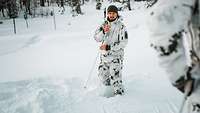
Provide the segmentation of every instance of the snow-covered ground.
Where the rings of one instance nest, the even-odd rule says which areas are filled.
[[[74,18],[69,15],[56,15],[57,31],[54,30],[53,21],[53,17],[29,19],[29,27],[27,30],[25,22],[23,19],[17,19],[17,35],[13,35],[12,20],[3,20],[4,24],[0,26],[0,113],[175,113],[178,111],[182,98],[181,99],[182,94],[170,85],[166,74],[163,69],[159,67],[157,57],[153,49],[149,45],[149,32],[145,23],[147,21],[149,13],[144,7],[140,6],[140,8],[136,7],[132,11],[120,12],[124,19],[124,22],[127,27],[129,38],[128,46],[125,51],[125,57],[123,75],[124,84],[126,89],[126,94],[123,96],[119,96],[108,98],[99,95],[100,90],[97,75],[97,71],[98,61],[97,61],[91,77],[88,82],[87,89],[83,88],[98,52],[98,44],[94,41],[93,36],[95,29],[103,20],[103,11],[95,11],[95,4],[89,4],[84,7],[85,14]]]

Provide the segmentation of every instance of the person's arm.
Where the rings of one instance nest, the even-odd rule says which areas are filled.
[[[98,42],[102,42],[104,38],[105,34],[103,29],[103,25],[99,26],[96,30],[94,35],[94,39]]]
[[[111,46],[107,48],[111,48],[109,49],[112,50],[116,51],[120,49],[124,49],[126,46],[128,42],[128,35],[125,25],[121,25],[121,26],[120,30],[118,34],[117,41],[115,42],[111,45],[109,45]]]

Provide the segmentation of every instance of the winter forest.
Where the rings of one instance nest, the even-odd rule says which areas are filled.
[[[200,113],[200,26],[200,0],[0,0],[0,113]]]

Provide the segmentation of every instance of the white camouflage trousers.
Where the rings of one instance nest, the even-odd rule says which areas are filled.
[[[101,54],[100,59],[100,64],[98,69],[99,73],[98,75],[103,85],[108,86],[112,86],[114,90],[115,95],[116,94],[118,94],[122,95],[124,93],[124,89],[122,83],[122,75],[123,61],[123,57],[124,53],[123,52],[119,52],[121,53],[118,53],[118,55],[112,55],[112,53],[105,54]]]

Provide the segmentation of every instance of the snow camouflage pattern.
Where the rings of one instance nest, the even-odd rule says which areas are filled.
[[[120,21],[122,20],[118,18],[118,19],[112,22],[109,22],[110,26],[110,31],[106,34],[103,33],[103,29],[102,26],[106,23],[104,23],[100,26],[99,26],[95,32],[94,39],[98,42],[104,43],[110,46],[110,50],[106,51],[101,51],[99,69],[98,67],[99,73],[98,75],[103,85],[108,86],[112,86],[115,94],[123,94],[124,92],[124,88],[122,84],[122,73],[123,63],[124,53],[124,49],[127,44],[128,40],[128,36],[125,25]]]
[[[158,23],[152,27],[150,23],[150,28],[153,38],[151,39],[152,43],[151,46],[158,52],[161,66],[162,66],[166,69],[172,84],[176,86],[181,80],[183,78],[187,78],[188,73],[190,74],[192,79],[194,79],[194,83],[193,90],[187,101],[186,105],[184,107],[184,113],[200,113],[200,13],[200,4],[199,0],[176,0],[170,5],[164,4],[163,10],[156,12],[152,15],[152,19],[157,21]],[[192,67],[190,71],[189,67]],[[167,3],[168,1],[163,1]],[[162,29],[159,28],[162,27]]]

